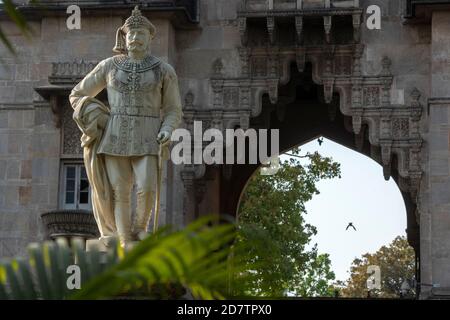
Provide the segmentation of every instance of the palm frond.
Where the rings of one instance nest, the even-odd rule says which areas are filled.
[[[108,252],[101,252],[97,250],[86,252],[82,241],[75,239],[69,244],[63,240],[29,245],[29,259],[11,259],[0,264],[0,299],[104,299],[118,297],[171,298],[188,294],[197,299],[223,299],[238,294],[242,296],[245,287],[249,260],[247,256],[249,249],[235,241],[237,233],[235,225],[219,223],[217,216],[212,216],[199,219],[182,230],[172,231],[168,228],[164,228],[140,242],[130,251],[125,253],[117,241],[110,246]],[[77,291],[70,290],[67,283],[69,276],[66,271],[70,265],[77,265],[81,273],[81,290]]]
[[[14,3],[10,0],[3,0],[3,4],[0,4],[0,9],[4,10],[7,15],[12,21],[19,29],[22,34],[27,38],[31,38],[34,34],[33,30],[27,22],[25,18],[21,13],[16,7]],[[0,26],[0,43],[3,43],[6,47],[12,54],[16,54],[14,47]],[[38,5],[40,3],[36,0],[31,0],[30,4]]]
[[[183,230],[175,232],[161,232],[142,241],[118,264],[89,283],[79,292],[74,295],[73,299],[93,299],[113,297],[126,291],[133,287],[148,286],[171,283],[181,284],[196,298],[203,299],[224,298],[227,294],[227,285],[229,281],[229,257],[232,249],[230,245],[236,237],[235,225],[223,224],[207,226],[217,218],[207,217],[195,222]],[[241,267],[245,259],[241,259]]]

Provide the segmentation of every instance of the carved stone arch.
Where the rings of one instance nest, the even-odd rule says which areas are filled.
[[[409,156],[406,151],[405,149],[397,148],[393,150],[393,154],[397,156],[397,170],[400,177],[407,179],[409,176]]]
[[[369,142],[371,145],[380,146],[379,137],[379,124],[377,120],[377,119],[370,117],[364,117],[362,121],[362,124],[366,124],[368,128],[368,132]]]
[[[323,80],[321,75],[320,74],[320,66],[319,57],[316,55],[307,55],[306,60],[308,61],[307,62],[311,63],[312,67],[312,79],[316,85],[323,85]]]
[[[352,104],[351,97],[351,87],[348,85],[335,85],[334,88],[334,92],[338,94],[339,96],[339,109],[343,115],[347,116],[352,116],[351,108]]]
[[[255,91],[253,95],[254,103],[251,107],[251,115],[252,117],[256,117],[260,115],[262,111],[262,106],[263,96],[268,93],[268,89],[264,87],[260,87],[258,88],[254,88],[254,92]]]
[[[280,75],[281,73],[279,85],[282,86],[287,85],[291,80],[291,71],[290,73],[292,63],[297,63],[295,56],[291,55],[287,55],[281,59],[280,66]]]

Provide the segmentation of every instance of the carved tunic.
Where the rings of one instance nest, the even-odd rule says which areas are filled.
[[[148,56],[139,63],[131,62],[129,57],[125,55],[118,55],[100,62],[73,90],[70,96],[70,100],[74,109],[81,100],[86,105],[93,102],[99,102],[94,97],[106,87],[108,96],[110,117],[97,153],[121,156],[158,155],[159,147],[156,139],[159,131],[166,131],[170,133],[178,126],[181,120],[182,110],[176,73],[170,65],[152,56]],[[80,100],[84,97],[92,98]]]

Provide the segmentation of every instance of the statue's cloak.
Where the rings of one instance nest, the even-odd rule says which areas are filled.
[[[91,185],[91,195],[93,211],[100,233],[102,239],[106,239],[115,235],[116,226],[115,222],[112,197],[112,189],[108,177],[105,165],[105,158],[104,154],[96,154],[104,131],[98,127],[98,118],[104,114],[109,115],[110,113],[109,108],[97,99],[90,97],[83,97],[73,105],[74,109],[73,118],[82,132],[81,143],[82,141],[85,168]]]

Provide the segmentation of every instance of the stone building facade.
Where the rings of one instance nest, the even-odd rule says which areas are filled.
[[[67,97],[74,85],[99,61],[112,55],[116,29],[121,25],[135,4],[141,4],[141,10],[159,29],[151,51],[174,66],[178,74],[184,105],[184,128],[193,130],[193,120],[203,120],[203,129],[252,128],[280,128],[280,148],[286,150],[322,135],[370,157],[381,164],[380,174],[395,180],[403,194],[408,213],[407,238],[415,250],[422,298],[450,296],[450,1],[370,0],[202,0],[144,1],[121,0],[100,1],[41,1],[42,7],[17,2],[34,30],[34,36],[27,40],[0,11],[0,25],[15,47],[18,56],[12,56],[3,46],[0,50],[0,257],[23,254],[27,243],[41,240],[50,235],[43,229],[41,214],[50,212],[46,219],[48,225],[58,222],[70,230],[71,213],[89,209],[89,197],[84,176],[78,130],[72,119]],[[214,213],[235,215],[241,193],[257,165],[174,165],[169,162],[164,174],[161,222],[180,226],[200,215]],[[76,3],[81,7],[81,30],[68,30],[66,7]],[[381,30],[367,27],[367,7],[375,5],[381,9]],[[92,232],[87,221],[84,233]]]

